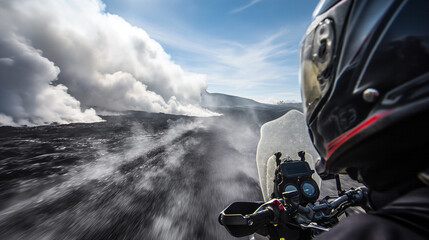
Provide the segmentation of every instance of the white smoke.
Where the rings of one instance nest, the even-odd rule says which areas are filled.
[[[172,61],[169,56],[158,43],[151,39],[145,31],[131,25],[119,16],[105,13],[103,2],[96,0],[18,0],[14,1],[0,1],[0,86],[0,125],[34,125],[50,123],[88,122],[101,121],[92,107],[108,111],[138,110],[200,116],[207,116],[215,114],[199,106],[201,92],[207,89],[205,75],[188,73]]]
[[[67,93],[67,87],[61,84],[54,86],[50,83],[55,80],[60,70],[51,62],[42,56],[40,52],[28,45],[28,43],[12,34],[5,33],[0,40],[0,52],[1,56],[9,56],[10,58],[4,57],[0,58],[0,124],[16,126],[19,125],[36,125],[54,122],[60,123],[79,122],[92,122],[101,120],[96,114],[93,109],[88,109],[82,112],[78,101]]]

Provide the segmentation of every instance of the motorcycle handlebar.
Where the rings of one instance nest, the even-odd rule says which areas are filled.
[[[364,194],[365,189],[361,188],[360,188],[356,190],[351,190],[349,191],[344,195],[335,199],[335,200],[329,203],[325,204],[323,204],[313,207],[313,210],[323,210],[328,208],[333,209],[337,208],[338,207],[345,202],[348,202],[353,203],[353,202],[357,203],[361,202],[364,198]]]
[[[232,204],[222,212],[219,216],[219,221],[228,231],[232,236],[238,237],[242,237],[250,235],[254,233],[264,225],[275,219],[275,214],[274,210],[269,207],[263,209],[254,213],[244,215],[246,211],[243,212],[239,209],[243,210],[244,206],[257,205],[259,206],[262,204],[251,203],[237,202]]]
[[[336,208],[343,203],[349,200],[349,197],[347,195],[343,195],[345,196],[342,196],[338,198],[335,200],[330,204],[332,208]]]
[[[266,203],[258,202],[237,202],[233,203],[221,212],[218,220],[228,231],[232,236],[239,237],[247,236],[252,234],[268,223],[277,221],[279,218],[281,213],[286,210],[283,205],[283,200],[279,199],[275,199]],[[365,189],[361,188],[355,190],[353,189],[348,191],[343,195],[331,202],[326,201],[319,205],[297,206],[297,212],[303,215],[303,217],[310,221],[314,220],[315,212],[320,212],[328,214],[331,210],[342,206],[342,204],[348,202],[352,205],[361,204],[365,201]],[[302,227],[307,228],[314,228],[320,230],[327,231],[327,228],[314,224],[305,223]]]
[[[264,210],[262,210],[253,214],[245,216],[250,220],[248,220],[248,224],[249,226],[256,225],[262,225],[267,223],[273,220],[274,218],[274,211],[268,208]]]

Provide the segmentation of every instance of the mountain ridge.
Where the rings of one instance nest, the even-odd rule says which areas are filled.
[[[200,106],[207,108],[216,108],[235,107],[268,108],[277,108],[290,107],[302,110],[302,106],[301,103],[284,103],[279,105],[262,103],[256,101],[252,99],[241,97],[226,94],[218,93],[210,93],[206,91],[201,93],[201,99]]]

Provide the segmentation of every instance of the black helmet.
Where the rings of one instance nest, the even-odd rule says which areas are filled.
[[[429,166],[429,152],[424,148],[429,147],[429,16],[429,2],[425,0],[354,0],[322,0],[314,12],[314,19],[301,42],[300,57],[300,79],[305,116],[312,140],[322,159],[316,167],[320,174],[348,172],[355,177],[360,178],[369,186],[377,189],[385,189],[405,177],[414,177]]]

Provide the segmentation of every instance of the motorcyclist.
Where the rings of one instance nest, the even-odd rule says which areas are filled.
[[[307,31],[301,44],[300,55],[300,78],[305,116],[312,141],[322,158],[315,166],[321,176],[327,177],[332,174],[347,173],[354,179],[360,181],[370,189],[368,214],[357,214],[345,219],[328,232],[319,235],[316,239],[429,239],[429,164],[428,153],[429,140],[429,2],[422,0],[322,0],[314,12],[314,19]]]

